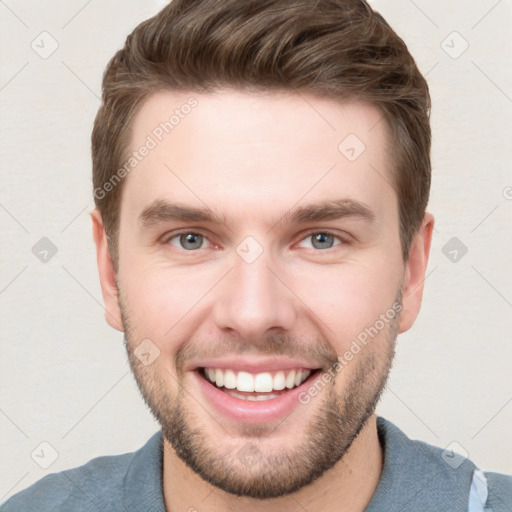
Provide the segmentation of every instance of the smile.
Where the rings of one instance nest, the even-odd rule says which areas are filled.
[[[231,395],[244,399],[258,399],[253,397],[247,397],[244,395],[237,396],[236,391],[248,393],[270,393],[273,391],[281,391],[287,389],[292,389],[303,383],[311,374],[311,370],[298,368],[271,372],[266,372],[254,374],[248,372],[229,369],[223,369],[203,368],[203,375],[220,389],[223,389]],[[260,395],[265,399],[271,398]]]
[[[305,407],[299,399],[299,395],[309,388],[324,371],[313,362],[281,357],[252,358],[227,356],[223,358],[197,360],[186,368],[191,378],[190,392],[194,394],[197,390],[199,400],[204,400],[203,407],[212,417],[223,418],[236,424],[267,424],[271,422],[281,422],[296,409]]]
[[[221,391],[231,396],[240,400],[251,401],[264,401],[276,399],[285,393],[299,386],[306,381],[311,374],[316,372],[316,370],[301,368],[290,369],[256,373],[223,368],[200,368],[199,372],[202,377]]]

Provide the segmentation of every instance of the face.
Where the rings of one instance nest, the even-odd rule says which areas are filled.
[[[408,263],[402,260],[399,234],[398,203],[392,184],[392,161],[386,124],[377,108],[360,102],[338,102],[309,95],[223,91],[210,94],[162,92],[150,97],[134,120],[130,151],[152,146],[125,179],[120,216],[118,273],[114,276],[98,214],[94,220],[101,278],[110,324],[119,328],[114,318],[123,324],[130,363],[142,394],[161,425],[168,447],[203,479],[230,493],[257,498],[283,496],[312,482],[341,459],[372,414],[391,366],[396,335],[410,326],[418,310],[430,231],[413,245]],[[167,134],[160,125],[194,96],[194,108],[182,109],[178,120]]]

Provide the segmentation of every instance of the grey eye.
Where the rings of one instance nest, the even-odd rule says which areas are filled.
[[[203,235],[195,233],[189,232],[191,233],[185,233],[179,234],[171,238],[170,241],[171,244],[183,249],[188,250],[192,250],[201,248],[203,244],[204,240]],[[173,243],[177,239],[180,241],[177,243]]]
[[[309,236],[311,237],[313,247],[317,249],[326,249],[330,248],[334,246],[334,240],[336,237],[330,234],[326,233],[317,233]]]

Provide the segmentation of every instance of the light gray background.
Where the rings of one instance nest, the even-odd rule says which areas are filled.
[[[121,335],[105,324],[89,219],[93,207],[89,146],[91,126],[99,103],[101,75],[108,60],[135,26],[165,5],[163,1],[121,0],[57,1],[36,2],[10,0],[0,3],[1,43],[0,99],[2,106],[0,219],[2,232],[0,291],[1,337],[0,378],[0,502],[47,474],[85,463],[95,456],[136,450],[158,428],[142,401],[128,367]],[[376,0],[372,2],[407,43],[430,84],[433,101],[433,183],[430,209],[437,219],[422,311],[413,329],[400,337],[393,373],[378,412],[398,424],[410,437],[468,454],[482,468],[512,473],[512,337],[512,174],[511,169],[512,77],[511,0],[451,0]],[[41,237],[48,237],[59,251],[44,264],[31,251]],[[441,250],[455,236],[469,249],[453,263]],[[43,54],[51,50],[52,38],[59,43],[55,52],[43,59],[31,46]]]

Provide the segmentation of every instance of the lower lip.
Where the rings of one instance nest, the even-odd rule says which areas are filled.
[[[285,418],[297,407],[301,404],[299,400],[299,395],[311,386],[313,380],[318,377],[319,371],[312,374],[300,385],[275,398],[262,401],[252,401],[235,398],[227,393],[222,391],[202,377],[197,370],[192,372],[197,382],[201,391],[206,398],[221,414],[234,421],[252,424],[260,424],[267,423]]]

